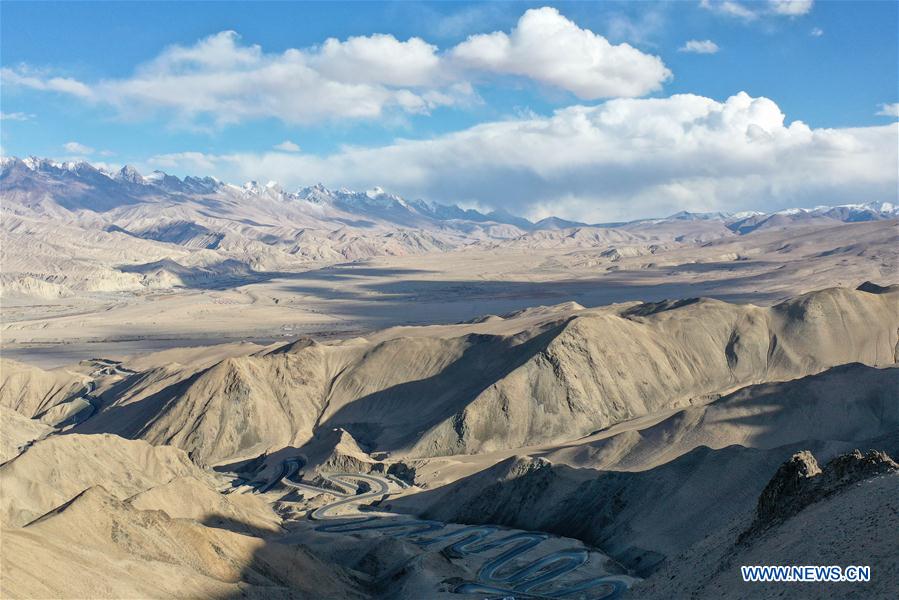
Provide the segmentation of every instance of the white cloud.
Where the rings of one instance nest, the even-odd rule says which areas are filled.
[[[88,155],[94,153],[94,148],[85,145],[75,141],[71,141],[64,144],[63,147],[67,152],[79,155]]]
[[[352,37],[343,42],[333,38],[327,39],[311,62],[319,73],[331,80],[352,83],[382,84],[405,87],[433,85],[439,77],[440,63],[436,47],[416,37],[402,43],[391,35],[376,34],[369,36]]]
[[[153,169],[157,168],[162,169],[186,169],[189,171],[201,174],[208,174],[217,172],[220,162],[216,157],[205,154],[201,152],[191,151],[186,152],[174,153],[153,156],[147,162]]]
[[[640,96],[661,88],[662,83],[670,78],[671,74],[660,58],[646,54],[625,43],[614,46],[605,38],[577,25],[563,16],[554,8],[545,7],[526,11],[510,34],[496,32],[471,36],[452,50],[452,57],[468,68],[496,73],[524,76],[539,82],[571,91],[581,98],[622,97]]]
[[[125,165],[120,163],[114,163],[103,161],[99,161],[91,160],[90,162],[95,168],[99,169],[108,173],[114,173],[120,170]],[[74,159],[78,159],[81,157],[70,157]]]
[[[638,16],[633,16],[623,13],[615,13],[609,17],[605,30],[606,36],[613,41],[625,41],[652,46],[654,41],[664,30],[666,26],[666,13],[668,9],[665,4],[654,4],[644,3]]]
[[[789,16],[798,16],[808,14],[811,10],[813,6],[814,0],[769,0],[770,9],[774,14]]]
[[[301,150],[299,145],[289,140],[286,140],[282,142],[273,146],[274,149],[286,152],[300,152]]]
[[[880,116],[888,116],[895,117],[899,118],[899,103],[891,103],[889,104],[880,104],[880,110],[876,114]]]
[[[720,48],[716,43],[710,40],[689,40],[677,51],[682,52],[705,54],[713,54],[718,52]]]
[[[19,112],[3,113],[5,112],[0,111],[0,120],[13,121],[27,121],[32,119],[35,115],[29,113]]]
[[[731,0],[714,1],[710,0],[700,0],[700,6],[705,9],[749,21],[756,19],[758,15],[755,11],[738,2]]]
[[[455,12],[448,14],[433,9],[424,4],[416,5],[417,9],[421,11],[419,19],[422,21],[421,25],[429,30],[433,35],[442,38],[461,36],[470,32],[484,27],[495,22],[501,22],[505,15],[506,8],[499,3],[488,2],[479,4],[469,5]]]
[[[5,85],[15,85],[43,91],[49,91],[65,93],[84,99],[91,99],[93,95],[91,88],[83,83],[73,79],[58,77],[46,77],[42,74],[33,72],[27,69],[22,69],[18,71],[3,67],[0,71],[0,76]]]
[[[257,154],[157,156],[154,165],[169,165],[183,172],[211,173],[223,179],[277,180],[290,187],[321,181],[327,185],[367,189],[377,185],[408,196],[502,208],[538,218],[550,214],[587,221],[614,220],[667,214],[682,210],[711,210],[774,209],[786,206],[895,198],[898,125],[847,129],[812,129],[798,120],[788,124],[775,102],[741,93],[721,102],[692,94],[653,99],[615,99],[596,106],[571,106],[548,116],[487,123],[429,140],[398,140],[387,146],[368,148],[350,147],[327,157],[272,152]]]
[[[110,105],[126,118],[143,118],[155,114],[163,115],[177,125],[193,127],[219,127],[252,119],[275,118],[290,124],[318,123],[329,119],[376,119],[388,114],[425,114],[441,106],[464,105],[479,100],[471,82],[490,74],[517,75],[571,91],[584,98],[642,95],[658,89],[672,75],[658,57],[647,55],[626,44],[612,45],[604,38],[580,27],[550,8],[526,11],[512,32],[473,36],[455,48],[441,54],[437,47],[417,37],[402,41],[385,34],[352,37],[344,41],[331,38],[314,47],[267,54],[259,45],[245,45],[235,31],[224,31],[202,39],[190,46],[171,45],[150,61],[137,67],[132,76],[89,83],[49,76],[24,67],[2,70],[3,84],[70,94],[92,103]]]
[[[736,0],[700,0],[700,7],[709,10],[746,21],[752,21],[764,16],[796,17],[808,14],[813,6],[815,0],[770,0],[765,4],[758,2],[740,2]]]
[[[410,113],[427,112],[439,106],[466,101],[467,87],[450,84],[428,88],[420,87],[433,81],[434,49],[417,38],[402,43],[391,36],[374,35],[369,38],[351,38],[345,42],[329,39],[320,47],[303,50],[289,49],[281,53],[266,54],[259,45],[243,45],[235,31],[225,31],[205,38],[190,46],[170,46],[149,62],[138,67],[132,77],[99,81],[93,84],[28,75],[11,69],[3,69],[3,83],[45,90],[68,92],[89,101],[111,105],[126,117],[137,118],[160,112],[180,125],[196,125],[211,121],[216,127],[252,119],[273,117],[288,123],[308,123],[328,119],[378,118],[390,109]]]
[[[221,125],[257,118],[273,117],[289,123],[306,123],[332,118],[377,118],[389,109],[417,113],[426,112],[442,104],[451,104],[459,98],[450,94],[435,99],[414,89],[391,87],[399,81],[407,82],[422,74],[420,67],[406,68],[404,52],[412,43],[413,53],[420,52],[420,44],[412,42],[402,43],[389,36],[377,36],[377,40],[352,39],[343,46],[331,39],[322,48],[305,51],[290,49],[280,54],[264,54],[259,46],[241,46],[236,32],[221,32],[188,48],[176,47],[168,49],[149,65],[140,69],[132,79],[104,82],[99,85],[107,99],[125,113],[136,107],[173,111],[184,121],[191,122],[202,116],[208,116]],[[367,65],[363,56],[366,50],[374,52],[376,48],[392,50],[384,56],[373,55]]]
[[[813,27],[810,32],[811,37],[820,37],[824,35],[824,31],[822,28],[818,27]]]

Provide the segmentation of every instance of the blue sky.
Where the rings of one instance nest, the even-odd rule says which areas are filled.
[[[464,183],[438,169],[448,153],[487,151],[477,135],[509,123],[554,123],[555,112],[587,107],[595,130],[571,143],[603,143],[606,157],[620,144],[625,155],[640,131],[603,131],[605,103],[627,98],[629,114],[641,115],[651,97],[668,103],[667,112],[653,117],[654,134],[676,145],[693,140],[670,97],[687,93],[718,103],[707,111],[729,115],[724,105],[739,92],[770,100],[785,117],[783,128],[799,119],[812,131],[868,129],[844,165],[879,149],[859,146],[894,140],[897,94],[899,4],[892,2],[761,2],[389,3],[174,3],[2,2],[0,46],[4,78],[0,100],[3,154],[85,159],[111,165],[130,163],[180,174],[209,172],[230,181],[248,177],[279,179],[290,185],[319,181],[356,187],[381,184],[402,193],[479,206],[501,206],[539,217],[547,211],[619,217],[628,211],[625,199],[658,194],[667,199],[639,206],[637,213],[677,206],[720,208],[734,201],[721,194],[736,167],[746,182],[761,174],[757,159],[748,152],[738,166],[721,164],[712,181],[672,176],[644,190],[628,179],[644,168],[674,171],[677,151],[613,169],[606,158],[596,158],[562,178],[559,168],[528,161],[478,161],[473,170],[459,161]],[[895,187],[888,174],[852,172],[832,186],[834,198],[895,201]],[[751,190],[749,204],[809,203],[815,195],[785,183]],[[741,104],[739,108],[768,132],[771,117]],[[386,46],[346,43],[351,38],[371,40],[377,33],[392,36]],[[414,139],[414,164],[404,172],[402,148]],[[678,141],[666,138],[666,118],[684,134]],[[262,71],[284,72],[289,92]],[[534,142],[532,155],[554,147],[555,139]],[[286,139],[300,147],[300,153],[273,149]],[[565,49],[544,56],[533,43]],[[321,51],[326,39],[336,38],[333,56]],[[717,136],[704,142],[706,152],[721,146]],[[718,50],[704,53],[683,51],[690,39],[694,48]],[[187,73],[192,77],[188,86],[172,80]],[[504,56],[494,57],[497,31]],[[527,29],[518,21],[528,13],[534,17]],[[364,159],[346,152],[366,149]],[[372,162],[378,169],[353,168]],[[687,193],[692,181],[701,192]],[[261,83],[247,84],[246,73]],[[366,66],[375,54],[377,68]],[[568,190],[559,182],[576,181]]]

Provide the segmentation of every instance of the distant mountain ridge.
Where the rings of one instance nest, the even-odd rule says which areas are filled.
[[[410,201],[379,188],[361,192],[344,189],[332,190],[320,184],[302,188],[294,192],[286,191],[276,182],[260,183],[253,180],[239,186],[208,177],[178,177],[157,170],[144,177],[133,166],[127,165],[114,172],[105,171],[85,162],[60,162],[34,157],[23,159],[4,157],[0,166],[0,182],[4,194],[19,191],[45,200],[48,192],[54,202],[69,211],[107,212],[125,205],[163,201],[177,201],[186,196],[223,196],[230,199],[251,198],[283,203],[302,203],[314,216],[317,207],[332,208],[339,212],[373,219],[405,227],[419,228],[445,221],[462,221],[505,224],[530,230],[533,225],[529,220],[500,211],[485,213],[452,205],[444,205],[419,199]],[[365,226],[364,221],[346,222],[345,215],[335,215],[339,224]]]
[[[344,189],[332,190],[320,184],[301,188],[294,192],[286,191],[276,182],[260,183],[251,181],[239,186],[208,177],[187,176],[182,178],[159,171],[143,175],[129,164],[114,173],[98,168],[87,162],[59,162],[44,158],[3,157],[0,161],[0,185],[4,194],[15,191],[38,193],[43,201],[50,195],[55,203],[69,211],[106,212],[123,206],[165,200],[176,201],[184,197],[225,196],[232,200],[243,198],[260,198],[272,202],[305,204],[314,213],[314,207],[327,207],[346,214],[335,217],[338,224],[366,227],[366,218],[403,227],[424,228],[456,223],[511,225],[523,231],[558,230],[588,227],[616,227],[624,225],[695,221],[720,221],[736,234],[745,234],[760,229],[784,226],[821,219],[849,222],[872,221],[899,217],[899,204],[888,202],[873,202],[809,208],[789,208],[770,213],[747,211],[734,213],[682,211],[666,217],[611,223],[588,223],[551,216],[535,222],[502,210],[486,212],[419,199],[408,200],[377,187],[363,192]]]

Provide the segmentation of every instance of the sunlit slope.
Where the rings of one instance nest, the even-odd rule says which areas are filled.
[[[651,304],[633,304],[582,310],[571,306],[547,311],[536,321],[528,314],[481,323],[442,328],[440,334],[326,344],[303,342],[235,356],[199,369],[183,363],[148,369],[131,376],[100,392],[103,404],[99,412],[75,429],[84,432],[113,432],[186,449],[196,461],[218,463],[248,458],[287,446],[302,447],[320,427],[342,427],[367,451],[388,451],[417,457],[480,452],[574,438],[635,417],[690,404],[704,404],[718,395],[746,385],[796,378],[852,361],[880,367],[894,363],[899,324],[898,291],[890,288],[880,293],[835,288],[808,294],[768,308],[703,299]],[[531,318],[523,330],[516,321]]]

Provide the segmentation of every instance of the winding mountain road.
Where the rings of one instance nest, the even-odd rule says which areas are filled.
[[[360,503],[372,499],[379,499],[389,494],[389,480],[376,476],[353,473],[336,473],[322,476],[324,480],[338,487],[348,486],[354,492],[341,494],[332,489],[323,488],[297,482],[291,481],[288,475],[282,478],[281,482],[290,487],[340,496],[341,499],[318,508],[311,512],[309,516],[314,520],[322,520],[347,518],[347,516],[335,515],[330,514],[341,507]],[[353,481],[363,481],[370,485],[371,491],[360,493],[355,493],[358,488]]]
[[[336,513],[364,502],[382,499],[390,493],[390,480],[376,475],[341,472],[320,476],[330,488],[312,485],[290,479],[304,466],[302,459],[291,459],[282,463],[281,475],[266,487],[265,492],[278,482],[295,489],[332,495],[339,498],[314,510],[308,515],[313,521],[327,521],[316,527],[316,532],[346,534],[369,531],[404,539],[424,549],[440,549],[448,556],[463,557],[480,554],[490,554],[477,572],[478,582],[464,583],[455,588],[453,592],[531,598],[589,598],[593,600],[612,600],[618,598],[635,580],[629,576],[612,574],[564,583],[557,580],[588,564],[591,554],[585,548],[574,548],[552,552],[523,565],[514,560],[554,537],[544,533],[516,531],[490,525],[469,526],[451,530],[432,537],[422,536],[445,531],[447,523],[385,514]],[[365,482],[369,489],[360,491],[360,482]],[[499,554],[492,556],[495,550],[502,550]]]

